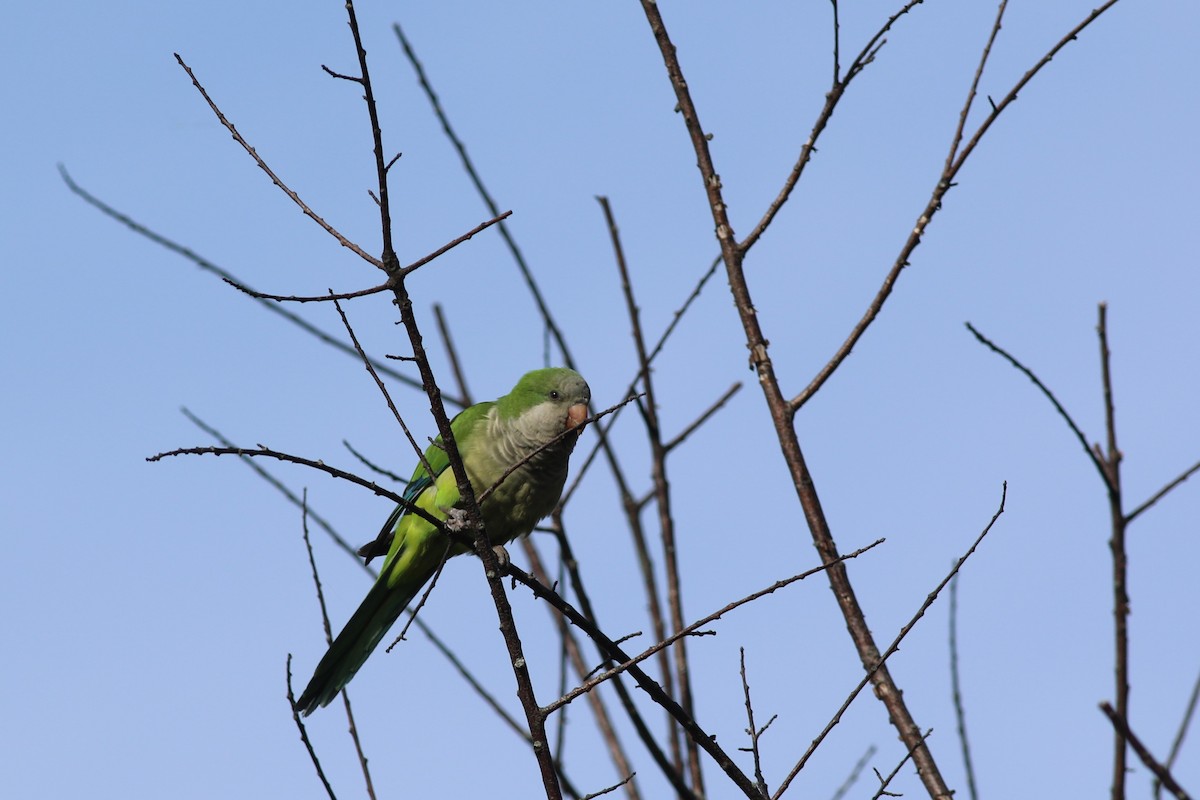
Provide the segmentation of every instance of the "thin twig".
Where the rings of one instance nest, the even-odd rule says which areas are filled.
[[[126,226],[135,233],[188,260],[202,270],[216,276],[225,282],[243,289],[250,289],[245,282],[192,250],[150,229],[102,201],[77,184],[63,165],[59,164],[58,168],[63,181],[72,192],[105,215]],[[347,354],[355,354],[352,347],[326,333],[278,303],[256,298],[262,307],[280,316],[321,341]],[[419,389],[423,388],[421,382],[396,370],[387,364],[373,359],[372,363],[376,370],[409,386]],[[468,404],[459,397],[444,394],[443,399],[456,407],[465,408]]]
[[[453,341],[444,313],[442,305],[434,302],[433,307],[434,317],[443,343],[460,396],[470,405],[472,402],[465,375],[459,355]]]
[[[624,711],[633,725],[636,733],[658,768],[681,800],[700,800],[687,784],[677,767],[668,759],[647,725],[624,682],[620,676],[616,676],[611,684],[615,691]],[[557,510],[553,515],[553,529],[560,547],[562,563],[566,566],[571,579],[571,586],[585,618],[592,625],[599,627],[599,619],[586,588],[563,523],[561,510]],[[612,661],[612,657],[600,641],[593,639],[593,644],[607,664]],[[671,675],[668,669],[664,674],[664,679]]]
[[[877,792],[873,795],[872,800],[878,800],[878,798],[885,796],[898,796],[885,790],[904,765],[914,754],[915,748],[910,748],[905,755],[889,775],[885,778],[881,779],[881,784]],[[923,746],[924,742],[932,733],[932,728],[926,731],[922,738],[919,746]]]
[[[609,679],[626,671],[632,671],[637,664],[672,644],[679,639],[692,634],[738,608],[820,572],[828,570],[831,565],[824,564],[778,581],[766,587],[725,605],[720,609],[684,627],[679,631],[656,643],[634,657],[623,656],[615,666],[596,676],[565,695],[547,705],[544,710],[550,713],[569,703]],[[842,563],[861,555],[886,541],[881,538],[848,554],[838,557],[837,563]],[[609,641],[610,645],[615,648],[617,643]],[[570,620],[575,621],[575,617],[568,614]],[[591,622],[585,630],[592,627]]]
[[[908,0],[900,10],[893,14],[866,44],[848,68],[843,79],[841,75],[839,60],[840,37],[839,12],[837,2],[833,0],[834,57],[834,74],[830,89],[826,92],[824,104],[811,129],[810,133],[781,189],[753,230],[737,245],[744,255],[759,239],[787,201],[802,175],[813,154],[817,152],[816,143],[827,126],[839,102],[855,77],[872,61],[884,41],[883,37],[899,19],[925,0]]]
[[[1090,445],[1085,435],[1053,393],[1032,371],[1005,350],[994,343],[975,328],[970,322],[964,324],[978,341],[1006,360],[1014,367],[1026,375],[1047,398],[1067,424],[1109,488],[1110,479],[1105,467]]]
[[[667,600],[672,632],[679,632],[684,624],[681,582],[666,465],[667,450],[663,443],[653,379],[640,320],[640,313],[634,293],[616,221],[607,197],[597,197],[609,230],[634,343],[646,402],[640,406],[651,451],[652,476],[658,513],[667,593]],[[685,637],[680,638],[672,651],[676,689],[681,707],[690,717],[695,715]],[[699,795],[705,795],[698,746],[693,740],[685,739],[684,743],[692,789]]]
[[[793,414],[814,395],[848,356],[867,329],[878,316],[901,273],[909,265],[912,254],[920,244],[925,232],[935,215],[941,210],[945,196],[955,185],[955,178],[989,129],[999,116],[1017,97],[1020,91],[1069,43],[1076,40],[1080,33],[1119,0],[1107,0],[1066,34],[1022,77],[998,103],[993,103],[990,113],[984,118],[969,141],[960,148],[957,136],[952,144],[954,156],[942,171],[928,201],[916,220],[892,266],[866,311],[834,355],[802,391],[788,402]]]
[[[426,457],[423,448],[418,444],[398,410],[382,380],[381,380],[361,345],[339,301],[334,300],[334,304],[342,323],[348,334],[355,350],[359,355],[367,371],[374,381],[415,453],[426,474],[431,478],[436,478],[437,473],[433,470]]]
[[[282,181],[249,144],[211,98],[194,73],[178,53],[173,53],[176,60],[185,71],[200,94],[223,126],[227,129],[238,144],[242,146],[255,162],[270,178],[273,183],[279,188],[301,209],[303,213],[315,222],[341,244],[372,265],[382,268],[382,262],[349,240],[309,207],[299,196]]]
[[[349,452],[365,466],[372,471],[403,485],[407,485],[408,480],[402,477],[398,474],[375,463],[359,451],[347,440],[343,439],[342,444]]]
[[[490,213],[497,217],[500,213],[499,207],[488,191],[470,158],[462,141],[454,131],[437,95],[428,79],[423,66],[399,24],[393,24],[393,29],[444,132],[459,156],[464,169]],[[558,346],[566,365],[572,367],[576,366],[568,348],[563,333],[551,313],[548,305],[520,249],[513,238],[506,224],[501,222],[499,226],[500,234],[508,248],[533,298],[549,334]]]
[[[978,800],[975,775],[967,733],[965,719],[965,710],[962,698],[959,666],[958,639],[957,635],[958,619],[957,586],[958,579],[956,576],[949,585],[949,644],[952,696],[957,724],[957,730],[963,758],[969,793],[971,800]]]
[[[292,686],[291,664],[292,656],[289,652],[286,661],[286,675],[287,699],[292,712],[294,722],[320,780],[330,800],[336,800],[336,796],[325,774],[310,740],[305,726],[296,705],[296,700]]]
[[[406,276],[450,250],[468,240],[484,230],[506,219],[511,215],[513,211],[509,210],[497,214],[491,219],[480,224],[434,251],[401,269],[401,275]]]
[[[1110,721],[1118,738],[1128,742],[1145,766],[1153,773],[1164,788],[1179,800],[1190,800],[1190,796],[1177,782],[1169,770],[1157,761],[1128,725],[1127,721],[1107,702],[1102,702],[1099,706],[1101,710]]]
[[[673,438],[662,446],[668,453],[681,444],[693,433],[726,404],[742,387],[742,383],[737,381],[698,417]]]
[[[838,723],[853,701],[878,671],[885,669],[885,661],[898,650],[900,644],[937,598],[943,588],[951,581],[989,533],[999,518],[1004,513],[1007,491],[1007,481],[1002,487],[1002,496],[999,507],[981,533],[945,577],[929,595],[887,648],[850,693],[825,727],[797,762],[772,797],[778,800],[802,769],[815,751]],[[919,735],[917,745],[908,745],[918,753],[925,748],[924,740],[927,734]]]
[[[749,737],[755,777],[760,792],[764,798],[771,796],[762,772],[761,757],[759,746],[759,739],[776,718],[775,715],[760,729],[756,726],[748,681],[746,674],[745,657],[745,647],[739,647],[740,676],[743,690],[748,725],[745,731]]]
[[[318,570],[310,539],[308,526],[309,510],[307,502],[307,489],[304,489],[302,497],[302,533],[320,611],[327,646],[332,646],[333,636]],[[366,757],[359,736],[348,693],[344,688],[341,693],[348,721],[348,729],[356,751],[363,774],[368,795],[372,800],[376,797]]]
[[[1184,739],[1200,699],[1200,675],[1198,675],[1194,685],[1181,722],[1173,741],[1165,766],[1168,770],[1172,768],[1179,753]],[[1161,782],[1156,778],[1154,788],[1155,799],[1160,796]]]
[[[1155,504],[1171,491],[1181,484],[1198,471],[1200,471],[1200,461],[1198,461],[1166,485],[1147,500],[1125,516],[1126,523],[1132,522],[1135,518]]]
[[[864,753],[855,764],[847,777],[834,793],[830,800],[842,800],[858,780],[864,768],[876,752],[876,747],[872,744]]]

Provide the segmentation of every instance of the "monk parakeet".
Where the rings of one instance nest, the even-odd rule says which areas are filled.
[[[451,421],[451,429],[476,497],[493,487],[510,467],[529,458],[493,490],[480,504],[485,529],[492,545],[501,545],[526,534],[557,505],[567,476],[568,460],[587,416],[590,388],[576,371],[564,368],[547,368],[526,373],[508,394],[493,402],[483,402],[465,409]],[[330,703],[356,673],[395,621],[437,570],[447,555],[448,535],[401,505],[392,512],[376,540],[359,551],[368,559],[386,553],[386,558],[376,583],[325,654],[295,707],[306,715]],[[425,452],[425,463],[418,465],[402,497],[436,518],[444,521],[461,496],[440,436]],[[452,544],[448,555],[469,552],[464,546]]]

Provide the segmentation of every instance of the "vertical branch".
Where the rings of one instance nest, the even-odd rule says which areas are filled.
[[[971,800],[978,800],[975,776],[965,721],[965,711],[962,699],[958,655],[957,623],[958,619],[957,588],[958,579],[956,575],[949,585],[949,646],[953,703],[957,722],[957,729],[962,752],[969,793]]]
[[[1112,557],[1114,635],[1115,711],[1121,720],[1129,720],[1128,623],[1130,600],[1127,591],[1127,557],[1125,538],[1127,521],[1122,509],[1120,474],[1121,454],[1117,447],[1115,416],[1111,375],[1111,357],[1107,337],[1106,303],[1099,303],[1097,330],[1100,348],[1107,441],[1107,450],[1103,460],[1108,479],[1108,492],[1112,529],[1110,548]],[[1112,800],[1124,800],[1128,745],[1126,737],[1120,727],[1114,727],[1113,777],[1111,794]]]
[[[535,697],[522,645],[505,591],[498,559],[487,537],[474,490],[469,480],[441,398],[441,394],[424,348],[422,336],[413,313],[411,300],[405,284],[405,270],[401,268],[393,246],[387,188],[388,163],[384,162],[382,136],[367,63],[352,0],[347,0],[346,7],[359,61],[364,97],[371,123],[379,191],[380,220],[382,231],[382,263],[412,349],[449,464],[456,481],[465,518],[464,530],[470,533],[476,553],[481,559],[517,685],[517,693],[524,711],[547,800],[562,800],[562,788],[546,736],[545,721]]]
[[[640,313],[634,296],[627,265],[614,217],[607,197],[598,197],[609,229],[636,351],[645,399],[638,407],[642,410],[651,449],[654,492],[658,512],[667,588],[667,600],[672,633],[678,633],[686,624],[683,613],[681,587],[665,460],[667,452],[663,442],[647,348],[640,321]],[[673,647],[675,676],[681,706],[689,716],[695,716],[685,639],[681,637]],[[699,749],[696,742],[687,738],[686,743],[689,778],[697,795],[704,795]],[[677,727],[672,726],[672,745],[678,740]]]

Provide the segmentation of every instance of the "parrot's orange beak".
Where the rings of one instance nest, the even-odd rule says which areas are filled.
[[[581,429],[585,422],[588,416],[587,406],[581,403],[571,406],[568,410],[566,425],[567,429]]]

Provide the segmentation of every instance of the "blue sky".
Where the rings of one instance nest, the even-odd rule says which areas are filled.
[[[97,213],[64,188],[56,163],[102,199],[266,292],[310,294],[366,288],[379,276],[299,213],[220,127],[171,56],[177,51],[260,154],[317,212],[372,253],[379,249],[369,130],[357,89],[320,71],[355,69],[341,3],[16,4],[0,33],[5,125],[3,391],[5,475],[1,490],[4,712],[0,748],[6,794],[19,797],[322,797],[283,698],[286,654],[301,684],[324,649],[296,509],[232,458],[144,461],[151,453],[211,441],[179,412],[185,406],[230,437],[356,468],[342,441],[405,473],[413,456],[364,370],[195,267]],[[1026,362],[1052,387],[1092,441],[1103,437],[1095,306],[1107,301],[1127,510],[1200,458],[1197,193],[1196,4],[1122,2],[1062,53],[1002,116],[965,169],[874,327],[798,419],[798,431],[836,538],[844,551],[888,537],[849,569],[877,639],[888,642],[992,516],[1008,481],[1007,511],[963,572],[959,592],[963,692],[982,795],[1095,797],[1108,792],[1111,732],[1096,706],[1113,695],[1107,507],[1099,477],[1062,421],[1027,380],[972,340],[968,320]],[[460,168],[390,30],[403,24],[553,307],[600,407],[617,402],[637,367],[598,194],[611,198],[647,331],[657,337],[717,251],[698,172],[653,40],[638,4],[362,4],[359,9],[389,149],[404,153],[391,175],[400,258],[414,260],[489,217]],[[747,275],[787,395],[802,389],[863,313],[934,186],[995,7],[929,0],[900,23],[841,104],[799,189],[746,263]],[[749,384],[669,461],[687,614],[692,619],[817,562],[752,374],[724,277],[718,273],[681,325],[655,370],[665,428],[673,436],[737,380]],[[829,87],[830,4],[803,2],[661,4],[718,162],[735,231],[748,232],[783,182]],[[780,714],[763,743],[766,777],[773,788],[859,678],[857,660],[825,582],[813,578],[729,616],[691,645],[699,720],[729,751],[746,744],[737,649],[744,645],[758,717]],[[534,761],[420,635],[388,655],[376,654],[351,687],[379,795],[537,796]],[[1199,670],[1200,485],[1193,479],[1131,525],[1132,726],[1164,758]],[[497,396],[543,359],[543,326],[498,235],[481,235],[413,276],[410,289],[439,374],[450,380],[430,308],[442,303],[477,399]],[[593,469],[566,517],[606,630],[650,644],[631,546],[610,475]],[[966,797],[950,698],[944,597],[889,664],[951,785]],[[479,565],[463,558],[451,565],[422,615],[506,704],[518,706]],[[999,98],[1092,4],[1012,2],[980,92]],[[870,744],[885,774],[904,754],[876,700],[862,696],[792,790],[829,797]],[[355,544],[374,537],[389,503],[310,471],[268,464]],[[542,701],[557,691],[556,647],[545,609],[519,590],[512,595]],[[585,792],[616,782],[580,703],[568,716],[566,769]],[[342,798],[358,795],[362,783],[337,709],[312,717],[310,731]],[[369,586],[360,568],[318,536],[315,547],[335,625],[349,615]],[[373,355],[407,352],[392,306],[378,296],[347,307],[358,334]],[[896,7],[867,1],[842,10],[843,64]],[[649,488],[649,462],[637,415],[625,414],[616,431],[623,464],[638,490]],[[433,432],[421,395],[395,386],[396,401],[419,437]],[[1191,731],[1175,773],[1194,793],[1200,784],[1199,732]],[[665,791],[647,755],[627,736],[645,797]],[[341,332],[333,308],[310,304],[296,310],[324,331]],[[1131,797],[1148,796],[1148,773],[1132,759]],[[892,788],[919,797],[919,781],[906,769]],[[711,796],[732,796],[715,768],[707,771]]]

